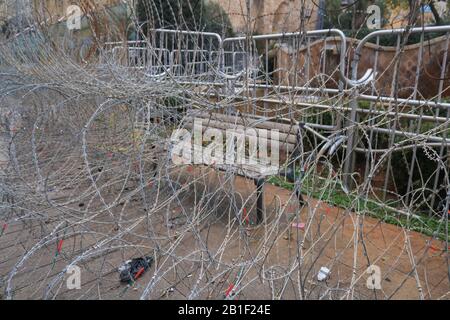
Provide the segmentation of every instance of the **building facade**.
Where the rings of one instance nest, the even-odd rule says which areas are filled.
[[[233,28],[236,33],[244,33],[248,31],[257,34],[263,34],[287,32],[292,32],[302,30],[312,30],[316,29],[319,21],[319,12],[320,10],[318,4],[322,1],[296,0],[207,0],[219,4],[229,16]]]
[[[13,21],[17,23],[21,22],[24,23],[31,17],[32,13],[32,0],[0,0],[0,26],[5,24],[9,21]]]
[[[262,34],[299,31],[300,29],[307,30],[322,29],[322,15],[327,0],[217,0],[205,0],[219,4],[229,16],[233,28],[236,33],[244,33],[248,31],[258,34]],[[408,22],[409,8],[403,4],[389,9],[389,16],[385,17],[388,21],[384,28],[396,28],[405,27]],[[419,20],[418,25],[431,25],[435,23],[434,18],[428,5],[424,5]],[[433,0],[434,6],[441,17],[448,16],[448,1],[444,0]],[[342,0],[340,4],[344,7],[349,7],[355,0]]]
[[[55,22],[67,16],[67,8],[71,5],[78,5],[85,12],[93,11],[115,6],[124,2],[120,0],[0,0],[0,24],[4,24],[8,21],[13,21],[35,18],[51,22]],[[129,0],[128,2],[132,4],[134,0]]]
[[[124,1],[116,0],[53,0],[32,0],[33,4],[32,4],[35,16],[41,17],[45,16],[52,19],[58,19],[66,16],[67,8],[71,5],[77,5],[85,12],[101,10],[107,7],[113,7]]]

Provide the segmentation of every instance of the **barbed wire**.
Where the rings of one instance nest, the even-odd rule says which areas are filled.
[[[448,154],[450,114],[446,95],[448,35],[433,52],[430,42],[421,42],[413,56],[404,42],[400,42],[386,62],[382,50],[370,52],[376,80],[351,88],[339,78],[340,55],[346,56],[348,74],[356,44],[342,53],[340,40],[326,33],[317,35],[306,32],[275,38],[251,35],[224,40],[220,35],[206,34],[204,29],[186,30],[186,17],[179,15],[179,28],[171,33],[146,28],[134,11],[123,29],[108,18],[108,10],[100,10],[85,20],[91,38],[87,56],[81,55],[76,32],[64,31],[62,37],[40,17],[29,18],[27,29],[10,26],[0,43],[1,168],[0,251],[0,285],[5,299],[304,299],[448,299],[450,270],[448,264],[449,159]],[[285,175],[268,177],[264,187],[264,222],[258,223],[258,191],[252,180],[239,175],[243,167],[187,164],[177,166],[173,160],[173,131],[187,129],[195,117],[211,128],[270,128],[288,132],[281,144],[280,158]],[[120,284],[118,268],[128,260],[151,256],[154,263],[129,284]],[[72,290],[65,285],[73,266],[81,268],[81,290]],[[407,60],[413,57],[417,67],[409,74],[407,83],[401,79]],[[438,49],[443,56],[439,70],[434,70],[428,63]],[[434,83],[425,83],[422,74],[440,74]],[[131,42],[127,30],[134,30],[135,39]],[[377,265],[382,274],[370,272]],[[409,92],[400,97],[400,88]]]

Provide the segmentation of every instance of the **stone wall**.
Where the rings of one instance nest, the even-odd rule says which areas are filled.
[[[36,15],[40,16],[44,15],[53,19],[55,19],[66,16],[66,11],[69,6],[74,4],[80,6],[85,12],[98,10],[106,7],[118,5],[122,1],[118,0],[80,0],[76,1],[72,0],[33,0],[33,7]]]
[[[250,31],[256,34],[263,34],[299,31],[301,23],[301,6],[302,0],[252,0],[250,10]],[[247,11],[246,0],[209,0],[209,1],[218,3],[225,11],[229,15],[233,28],[236,33],[243,33],[247,31],[248,19],[249,16]],[[305,0],[305,17],[304,22],[306,30],[313,30],[316,28],[318,13],[318,8],[313,4],[317,2]]]
[[[86,11],[93,10],[93,11],[107,7],[118,5],[122,1],[118,0],[0,0],[0,25],[17,16],[29,15],[33,15],[37,18],[44,18],[57,21],[60,18],[66,16],[67,7],[73,4],[78,5]]]
[[[447,41],[445,36],[425,42],[422,52],[422,63],[418,65],[418,59],[421,48],[420,44],[405,46],[400,56],[396,59],[396,48],[380,46],[368,43],[363,48],[358,70],[358,78],[361,78],[367,69],[376,67],[377,79],[375,86],[377,95],[392,96],[397,93],[399,97],[405,98],[412,97],[416,80],[416,74],[419,70],[417,93],[416,98],[433,98],[438,94],[441,77],[443,84],[443,97],[450,97],[450,79],[446,70],[442,79],[441,74],[441,68],[446,48]],[[338,70],[340,55],[340,38],[328,38],[326,47],[323,40],[318,40],[310,45],[310,56],[308,60],[307,47],[295,52],[286,47],[278,47],[274,55],[276,59],[275,65],[277,69],[276,76],[277,83],[288,85],[304,85],[312,80],[311,86],[318,87],[324,85],[331,88],[336,88],[339,79]],[[395,65],[398,59],[398,84],[396,88],[392,86],[395,70]],[[348,39],[347,48],[356,46],[356,39]],[[349,49],[346,56],[353,57],[353,50]],[[446,61],[447,70],[450,66],[450,61]],[[297,83],[293,83],[296,78]],[[450,54],[447,59],[450,60]]]

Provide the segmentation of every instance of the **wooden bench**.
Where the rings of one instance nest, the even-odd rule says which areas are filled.
[[[273,136],[269,133],[263,138],[257,137],[271,146],[273,138],[278,142],[280,154],[280,165],[270,165],[258,163],[249,163],[249,155],[246,155],[245,163],[240,164],[236,163],[231,164],[223,163],[218,164],[214,163],[208,165],[213,168],[222,171],[231,172],[235,175],[241,176],[253,180],[256,186],[257,204],[257,212],[256,223],[259,224],[264,220],[264,185],[268,177],[277,175],[285,177],[289,182],[296,182],[296,166],[299,162],[299,156],[302,142],[301,131],[303,124],[284,119],[262,117],[239,112],[233,115],[229,115],[213,112],[199,112],[191,111],[183,118],[181,126],[193,134],[194,123],[202,125],[202,134],[209,129],[217,129],[223,132],[231,129],[231,132],[242,133],[246,143],[248,138],[253,135],[247,135],[248,129],[255,129],[257,133],[259,129],[271,130],[273,129],[278,130],[278,135]],[[300,192],[299,188],[296,188],[296,194],[301,206],[305,203]],[[225,154],[228,145],[222,149]],[[198,165],[207,165],[203,163]]]

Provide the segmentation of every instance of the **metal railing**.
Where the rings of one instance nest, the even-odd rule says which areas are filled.
[[[350,187],[355,177],[354,172],[360,172],[359,179],[370,180],[380,171],[384,172],[383,183],[369,187],[380,191],[384,200],[392,192],[401,196],[405,206],[413,206],[415,189],[419,180],[431,190],[429,205],[434,206],[443,180],[441,170],[449,151],[450,103],[445,100],[447,63],[450,26],[375,31],[362,39],[354,50],[347,45],[349,41],[342,31],[335,29],[304,32],[248,36],[222,39],[220,34],[160,29],[150,32],[151,37],[145,41],[128,42],[126,68],[146,70],[148,74],[171,78],[176,77],[180,83],[223,88],[215,93],[217,99],[232,99],[246,106],[246,112],[273,117],[293,118],[304,122],[315,134],[316,143],[326,144],[337,136],[346,136],[345,142],[342,146],[342,172],[346,185]],[[445,32],[440,44],[439,74],[435,80],[439,87],[433,96],[424,97],[420,90],[432,53],[425,51],[427,44],[423,36],[431,32]],[[430,149],[439,156],[430,178],[416,180],[417,175],[422,176],[419,151],[429,157]],[[405,188],[396,185],[392,161],[394,155],[401,162],[407,163],[409,180]],[[399,96],[399,76],[404,70],[405,54],[416,63],[408,68],[411,93],[406,96]],[[393,58],[386,64],[380,56],[387,50],[380,46],[380,37],[386,35],[397,36],[397,47],[388,49]],[[409,52],[403,40],[411,33],[422,33],[421,41]],[[108,43],[110,50],[104,50],[106,61],[114,60],[114,50],[122,51],[123,43]],[[381,94],[377,84],[391,74],[390,82],[391,92]],[[359,72],[369,41],[373,41],[370,64],[364,61],[366,70]],[[375,169],[373,165],[381,157],[385,157],[382,168]],[[147,71],[159,67],[161,72]]]

